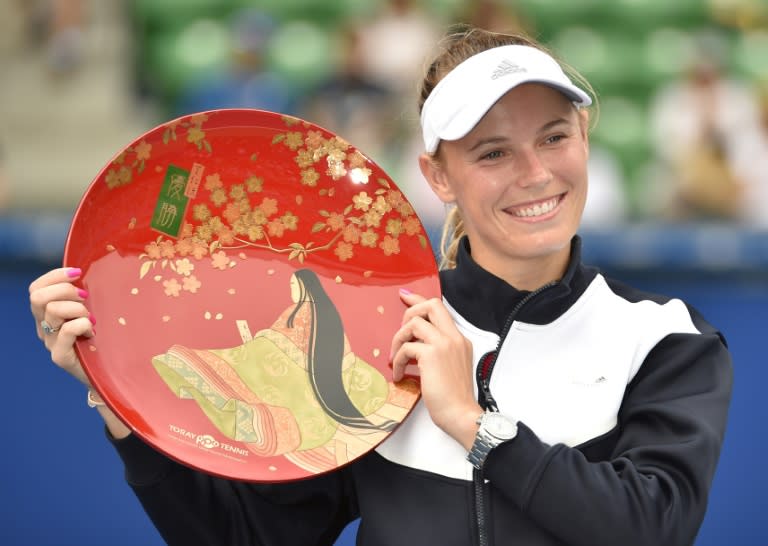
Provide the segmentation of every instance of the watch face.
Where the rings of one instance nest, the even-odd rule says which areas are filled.
[[[517,432],[517,425],[501,414],[493,412],[486,415],[484,421],[484,427],[488,433],[503,440],[514,438]]]

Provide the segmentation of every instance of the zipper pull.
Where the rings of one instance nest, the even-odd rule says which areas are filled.
[[[497,412],[499,411],[494,399],[490,391],[488,379],[483,377],[481,384],[481,389],[483,396],[485,404],[485,408],[493,412]]]
[[[496,351],[489,351],[481,357],[477,367],[476,376],[479,389],[478,400],[483,409],[489,409],[492,411],[498,411],[495,401],[490,391],[489,385],[490,373],[496,358]]]

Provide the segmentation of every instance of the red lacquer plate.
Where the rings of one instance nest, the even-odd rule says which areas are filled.
[[[141,438],[168,456],[197,469],[228,478],[260,482],[291,481],[334,470],[362,456],[384,440],[410,412],[421,393],[416,377],[393,384],[388,360],[392,336],[399,327],[405,307],[398,296],[401,287],[431,298],[440,294],[436,262],[424,228],[404,194],[379,166],[343,139],[306,121],[265,111],[232,108],[185,116],[153,129],[122,150],[94,179],[76,211],[65,246],[64,265],[83,268],[82,285],[89,293],[86,304],[97,322],[96,336],[76,342],[76,350],[90,380],[110,408]]]

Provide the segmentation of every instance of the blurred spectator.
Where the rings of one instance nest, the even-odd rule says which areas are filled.
[[[85,8],[82,0],[52,0],[52,21],[48,47],[48,58],[49,66],[55,74],[67,74],[78,68],[83,61],[85,45],[85,23],[84,14]]]
[[[289,85],[277,74],[267,68],[266,61],[267,47],[275,29],[275,20],[257,9],[244,9],[234,13],[231,18],[232,50],[230,63],[222,67],[219,72],[212,73],[189,84],[182,92],[178,101],[175,114],[179,115],[220,108],[255,108],[283,113],[293,113],[296,103],[296,99]]]
[[[514,0],[476,0],[460,3],[461,7],[455,17],[457,23],[464,23],[496,32],[512,33],[533,34],[532,23],[523,17],[516,8]]]
[[[361,47],[364,28],[354,24],[348,24],[340,29],[340,55],[336,70],[325,81],[307,93],[307,97],[300,108],[300,115],[306,119],[338,134],[378,163],[383,160],[383,155],[388,147],[392,145],[397,128],[398,111],[393,93],[386,87],[369,77],[364,70],[365,60]]]
[[[695,53],[683,77],[662,87],[651,100],[651,119],[655,150],[661,162],[662,180],[658,181],[665,187],[667,196],[659,206],[659,213],[672,219],[697,219],[738,220],[742,214],[744,198],[748,193],[745,187],[751,181],[742,177],[735,167],[735,156],[740,146],[746,145],[744,136],[755,136],[758,117],[758,103],[752,86],[727,74],[726,46],[717,35],[707,32],[698,36]]]
[[[582,218],[582,227],[600,229],[619,225],[628,219],[628,197],[626,193],[626,183],[621,163],[612,151],[593,143],[590,146],[590,153],[588,165],[589,175],[589,182],[586,203]]]
[[[753,133],[745,132],[742,136],[743,142],[736,147],[734,158],[735,172],[746,182],[742,214],[746,225],[763,229],[768,229],[768,213],[765,208],[768,201],[768,84],[767,82],[761,92],[759,122]]]
[[[46,59],[48,67],[55,76],[67,75],[75,71],[83,62],[85,50],[85,13],[86,9],[83,0],[20,0],[18,4],[24,15],[28,38],[34,45],[41,45],[46,48]]]
[[[425,12],[418,0],[384,0],[382,10],[365,23],[365,31],[362,35],[361,51],[364,57],[367,76],[398,93],[406,94],[409,101],[415,93],[412,82],[420,80],[427,57],[442,33],[440,18]]]

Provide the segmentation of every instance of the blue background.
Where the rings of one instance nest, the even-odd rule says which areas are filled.
[[[0,335],[5,356],[4,367],[0,487],[4,508],[0,515],[0,543],[7,546],[76,544],[81,545],[159,545],[163,543],[124,481],[120,462],[103,435],[103,425],[97,414],[86,406],[84,388],[50,362],[49,356],[35,335],[27,295],[28,284],[40,274],[59,263],[55,260],[33,260],[22,256],[12,259],[0,236]],[[768,315],[768,280],[764,269],[750,266],[742,270],[690,269],[690,255],[679,261],[682,250],[671,248],[665,262],[656,250],[656,266],[629,267],[613,259],[614,272],[638,286],[682,297],[700,310],[727,335],[735,363],[735,384],[727,434],[711,496],[709,509],[696,546],[767,544],[762,501],[768,481],[761,465],[766,448],[765,425],[767,414],[763,349]],[[602,261],[621,255],[617,247],[611,247],[613,239],[602,239],[596,235],[586,240],[593,243],[592,260]],[[354,523],[336,544],[354,545]],[[665,245],[675,237],[665,237]],[[55,248],[59,242],[47,240]]]

